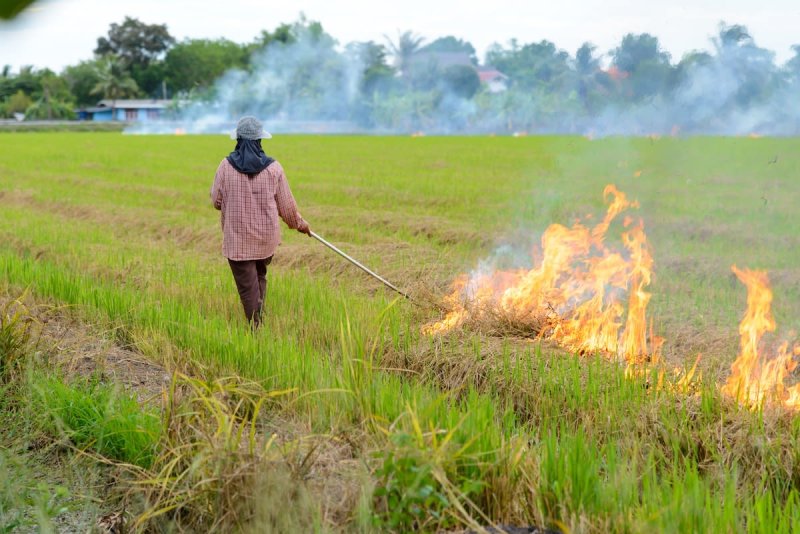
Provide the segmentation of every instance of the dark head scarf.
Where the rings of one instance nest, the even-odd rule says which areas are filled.
[[[236,170],[251,177],[259,173],[269,166],[275,160],[265,154],[262,148],[260,139],[253,140],[238,138],[235,150],[226,158]]]

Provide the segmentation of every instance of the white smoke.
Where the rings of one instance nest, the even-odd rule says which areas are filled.
[[[253,55],[249,71],[231,70],[218,79],[207,95],[175,110],[173,120],[136,124],[127,133],[229,133],[240,115],[255,115],[263,120],[268,130],[280,133],[302,132],[323,133],[408,133],[420,131],[433,134],[510,133],[519,132],[605,135],[694,134],[731,135],[800,135],[800,80],[783,75],[773,64],[773,54],[749,42],[720,45],[708,61],[692,65],[675,88],[638,104],[610,99],[604,107],[590,114],[580,105],[576,88],[558,92],[513,88],[501,93],[480,92],[469,99],[452,90],[443,80],[423,90],[393,78],[367,92],[363,89],[365,66],[352,47],[339,52],[330,36],[313,34],[300,26],[294,43],[273,43]]]

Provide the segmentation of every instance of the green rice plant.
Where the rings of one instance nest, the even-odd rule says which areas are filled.
[[[140,406],[136,399],[113,385],[102,383],[95,379],[77,379],[68,384],[55,375],[31,377],[33,414],[38,414],[43,428],[56,437],[63,436],[78,449],[90,449],[110,459],[146,467],[152,463],[161,431],[158,414],[149,408]]]
[[[761,494],[755,496],[753,506],[747,508],[747,516],[744,520],[747,534],[789,533],[796,532],[800,529],[800,494],[793,489],[785,500],[776,497],[771,491],[767,490]]]
[[[141,504],[142,508],[135,521],[134,528],[145,528],[159,531],[174,528],[208,532],[225,532],[232,528],[247,529],[258,525],[270,532],[280,530],[281,525],[308,526],[317,523],[315,506],[300,488],[293,492],[282,484],[290,485],[286,465],[275,443],[275,437],[264,434],[259,422],[263,407],[288,391],[266,392],[256,384],[232,377],[207,381],[176,374],[164,399],[163,426],[153,459],[148,465],[131,470],[133,477],[128,496]],[[262,500],[268,495],[279,496],[278,487],[282,490],[281,498],[286,504],[271,511],[260,508],[271,505]]]
[[[558,438],[552,433],[548,433],[543,439],[539,473],[540,481],[538,492],[542,510],[549,518],[559,519],[597,510],[600,497],[601,480],[599,474],[602,455],[592,444],[587,442],[582,433],[578,433],[573,436],[562,436]]]
[[[0,308],[0,385],[9,381],[18,373],[24,360],[30,354],[34,320],[29,311],[23,302],[25,294],[17,299],[11,299]]]
[[[463,523],[476,526],[471,514],[483,515],[470,499],[484,488],[480,479],[462,476],[458,472],[458,465],[475,462],[466,454],[470,442],[459,444],[456,440],[458,425],[448,430],[433,428],[423,429],[417,409],[408,405],[406,412],[387,431],[388,441],[383,449],[376,453],[379,465],[375,473],[377,484],[373,494],[376,505],[375,525],[395,532],[420,531],[438,531],[452,528]]]
[[[395,531],[432,530],[436,527],[453,527],[453,519],[445,516],[451,507],[447,496],[442,489],[433,472],[434,467],[425,456],[425,451],[410,447],[410,436],[399,434],[392,437],[392,443],[398,450],[387,451],[381,460],[381,465],[375,474],[378,478],[378,487],[373,494],[378,501],[377,524]]]

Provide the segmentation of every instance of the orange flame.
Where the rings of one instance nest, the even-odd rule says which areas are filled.
[[[554,223],[542,235],[539,265],[531,269],[495,270],[488,274],[461,275],[454,281],[452,292],[444,301],[451,310],[442,320],[422,327],[425,334],[441,334],[460,327],[467,321],[495,315],[502,315],[524,325],[544,318],[545,327],[538,334],[578,353],[598,353],[623,359],[628,363],[627,376],[640,376],[643,370],[633,366],[646,362],[657,363],[663,339],[649,332],[646,312],[651,295],[646,289],[651,281],[653,265],[642,221],[625,216],[621,236],[624,252],[605,244],[606,235],[615,219],[627,210],[639,207],[612,185],[607,185],[604,191],[605,199],[611,199],[602,222],[590,228],[578,221],[570,228]],[[800,382],[788,386],[787,380],[798,364],[794,358],[800,356],[800,342],[790,344],[787,340],[771,351],[762,346],[764,335],[776,331],[776,324],[771,312],[772,295],[766,271],[733,268],[733,272],[747,288],[747,310],[740,324],[740,354],[731,366],[731,374],[720,390],[744,405],[757,409],[766,405],[777,405],[793,410],[800,409]],[[701,373],[697,370],[700,355],[689,369],[674,369],[674,380],[666,380],[663,367],[656,375],[656,390],[665,387],[687,393],[692,390]]]
[[[790,387],[785,384],[786,378],[797,365],[792,356],[800,355],[800,344],[795,344],[791,351],[788,342],[783,342],[771,356],[759,350],[764,334],[776,331],[776,324],[771,312],[773,294],[769,286],[769,280],[766,271],[739,269],[734,265],[732,269],[737,277],[747,288],[747,310],[739,326],[740,340],[740,354],[732,364],[731,373],[727,381],[722,387],[722,392],[753,408],[775,403],[793,409],[800,408],[800,383]]]
[[[613,221],[622,213],[639,205],[611,184],[604,189],[604,197],[610,200],[604,219],[591,229],[578,221],[570,228],[557,224],[550,225],[542,236],[541,263],[531,270],[495,271],[489,274],[462,275],[455,282],[446,303],[453,309],[443,320],[422,327],[425,334],[445,333],[459,327],[470,318],[478,319],[489,313],[498,313],[522,323],[544,317],[550,327],[541,334],[570,350],[582,353],[602,353],[611,357],[619,357],[630,363],[638,363],[656,355],[657,345],[648,349],[646,309],[651,295],[644,290],[650,283],[653,261],[648,248],[642,221],[635,222],[629,217],[625,217],[622,243],[625,251],[616,250],[605,244],[606,235]],[[627,317],[623,296],[627,292]]]

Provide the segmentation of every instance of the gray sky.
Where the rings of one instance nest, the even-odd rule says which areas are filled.
[[[572,54],[586,39],[592,42],[604,53],[617,45],[624,34],[648,32],[657,36],[675,60],[692,49],[708,49],[719,20],[746,25],[759,45],[774,51],[780,64],[791,57],[790,45],[800,43],[800,0],[563,0],[559,1],[489,0],[405,0],[390,2],[371,0],[304,0],[299,2],[244,0],[41,0],[12,23],[0,23],[0,66],[10,64],[15,70],[25,63],[57,70],[91,56],[97,37],[106,34],[110,24],[130,15],[148,23],[166,23],[170,32],[179,39],[225,37],[238,42],[250,41],[262,28],[271,30],[280,23],[295,21],[302,10],[309,19],[318,20],[342,44],[354,40],[383,40],[383,34],[395,36],[398,30],[411,29],[429,39],[449,34],[472,41],[481,58],[491,42],[505,43],[514,36],[522,43],[549,39]]]

